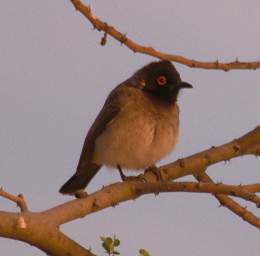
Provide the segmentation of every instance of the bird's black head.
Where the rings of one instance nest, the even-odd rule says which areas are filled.
[[[138,78],[139,88],[142,88],[146,92],[150,94],[167,102],[175,102],[179,93],[180,89],[187,88],[192,88],[192,85],[185,82],[182,82],[179,74],[173,65],[170,61],[159,61],[157,62],[153,62],[145,66],[136,73]]]

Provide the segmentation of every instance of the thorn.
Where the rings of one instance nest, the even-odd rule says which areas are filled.
[[[114,209],[118,204],[119,203],[116,203],[112,202],[111,205]]]
[[[92,204],[92,208],[95,210],[97,210],[99,207],[96,201],[96,200],[95,198]]]
[[[105,46],[105,45],[107,42],[107,33],[104,33],[103,37],[101,39],[100,44],[101,46]]]
[[[195,61],[193,60],[191,60],[191,64],[190,67],[194,68],[195,66]]]
[[[158,192],[154,192],[155,197],[159,195],[159,190]]]
[[[226,66],[224,66],[223,69],[226,73],[227,72],[231,69]]]
[[[127,34],[123,34],[120,38],[119,40],[121,44],[121,45],[125,44],[128,39],[127,36]],[[135,52],[137,51],[132,50]]]
[[[184,160],[182,159],[177,160],[179,161],[179,166],[182,168],[186,167],[185,166]]]
[[[236,143],[233,147],[234,151],[237,152],[240,150],[240,146],[237,144]]]
[[[104,29],[104,33],[103,37],[102,37],[100,42],[101,46],[104,46],[107,42],[107,38],[108,24],[106,23],[104,23],[105,28]]]
[[[224,164],[226,165],[230,163],[231,161],[231,159],[226,159],[228,160],[224,160]]]

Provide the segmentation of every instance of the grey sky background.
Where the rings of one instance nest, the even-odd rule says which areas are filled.
[[[119,83],[130,76],[139,68],[155,58],[133,53],[109,37],[105,48],[98,45],[102,34],[92,30],[89,22],[76,12],[69,1],[27,1],[2,1],[0,5],[0,115],[1,119],[0,134],[0,183],[9,193],[24,193],[31,210],[36,211],[47,209],[70,199],[59,194],[58,189],[74,172],[86,133],[102,105],[109,91]],[[145,248],[153,255],[172,255],[215,256],[219,255],[260,256],[260,232],[224,208],[218,208],[218,201],[207,195],[173,193],[156,196],[146,196],[134,201],[124,203],[115,208],[110,208],[63,226],[65,232],[84,246],[90,246],[96,254],[103,255],[99,235],[117,235],[122,243],[120,250],[123,255],[137,255],[138,248]],[[170,53],[184,55],[193,59],[229,61],[238,57],[242,60],[258,60],[260,56],[260,0],[244,1],[240,0],[196,1],[181,0],[167,1],[142,0],[122,1],[115,0],[107,1],[90,1],[95,14],[116,27],[136,41]],[[193,90],[183,92],[179,100],[181,111],[181,132],[178,147],[163,163],[167,163],[210,147],[224,143],[249,131],[259,124],[260,102],[260,71],[234,71],[228,72],[191,69],[181,65],[175,65],[181,74],[183,80],[194,84]],[[260,182],[259,161],[253,157],[244,157],[227,164],[221,163],[210,169],[209,173],[215,180],[234,184]],[[0,238],[0,250],[3,255],[35,256],[46,255],[35,248],[23,243]],[[102,168],[87,190],[94,191],[105,185],[119,180],[119,173]],[[0,198],[0,210],[18,211],[12,203]]]

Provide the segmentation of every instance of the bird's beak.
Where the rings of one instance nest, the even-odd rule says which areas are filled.
[[[186,82],[181,82],[180,87],[181,88],[192,88],[194,87],[190,84]]]

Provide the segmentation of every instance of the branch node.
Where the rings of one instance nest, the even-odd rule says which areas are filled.
[[[121,44],[122,45],[126,43],[128,39],[127,36],[126,32],[125,34],[121,35],[120,39],[119,40]],[[134,52],[136,52],[135,50]]]
[[[179,162],[179,166],[182,168],[185,168],[185,163],[183,159],[179,159],[178,162]]]
[[[237,144],[236,143],[233,147],[234,150],[237,154],[240,150],[240,146]]]
[[[17,203],[18,207],[20,208],[22,212],[24,212],[28,211],[28,207],[27,205],[24,197],[23,194],[19,194],[18,197],[19,199]]]
[[[190,67],[192,68],[196,67],[195,63],[195,59],[194,61],[192,58]]]
[[[26,229],[27,227],[27,225],[23,216],[21,215],[19,215],[17,222],[17,227],[21,229]]]
[[[95,211],[99,209],[99,207],[97,203],[97,201],[98,200],[94,199],[92,204],[92,208],[94,212]]]
[[[28,211],[28,208],[25,200],[22,194],[17,195],[19,196],[13,195],[3,190],[2,186],[0,189],[0,196],[1,196],[11,201],[16,203],[19,208],[20,208],[21,212],[25,212]]]

